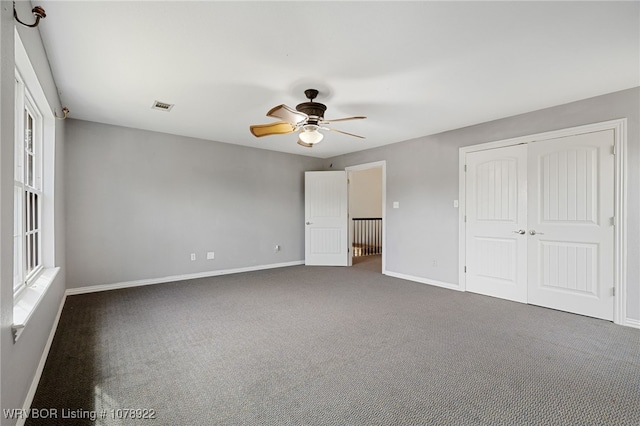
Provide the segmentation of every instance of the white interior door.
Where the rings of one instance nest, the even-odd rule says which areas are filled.
[[[347,176],[346,171],[329,171],[325,172],[305,172],[305,265],[348,266],[348,207]]]
[[[530,143],[528,154],[529,187],[528,228],[528,303],[610,320],[613,320],[614,298],[614,223],[614,182],[613,129]]]
[[[469,291],[526,303],[527,291],[527,237],[526,233],[527,225],[527,145],[517,145],[509,147],[468,153],[466,157],[466,287]]]

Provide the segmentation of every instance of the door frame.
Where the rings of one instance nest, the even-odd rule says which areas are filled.
[[[614,241],[614,323],[629,326],[636,326],[626,317],[627,295],[627,239],[626,235],[627,221],[627,176],[626,167],[627,135],[627,119],[624,118],[529,135],[459,148],[459,286],[461,291],[466,291],[466,226],[465,222],[466,202],[466,154],[471,152],[499,148],[538,141],[606,130],[614,130],[614,169],[614,212],[615,218]]]
[[[349,178],[351,172],[356,171],[361,171],[376,168],[382,168],[382,181],[381,185],[382,195],[382,208],[381,212],[382,222],[382,274],[386,274],[386,160],[379,161],[346,167],[344,168],[347,173],[347,178]],[[352,248],[351,216],[351,212],[348,212],[349,227],[348,225],[349,235],[348,239],[349,243],[349,249],[348,266],[352,266],[353,253]],[[348,186],[348,200],[349,198],[349,184]]]

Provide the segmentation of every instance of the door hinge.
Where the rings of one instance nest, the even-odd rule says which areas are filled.
[[[465,163],[464,168],[464,172],[467,172],[467,166]]]
[[[610,218],[610,222],[611,226],[616,226],[616,218],[615,216]]]
[[[467,267],[465,265],[464,267],[464,273],[468,272],[467,271]]]
[[[614,296],[616,295],[615,287],[611,288],[611,295]]]
[[[468,216],[464,215],[464,220],[465,224],[467,221],[467,217]]]
[[[616,147],[615,145],[616,144],[612,145],[611,150],[611,154],[615,156],[616,154]]]

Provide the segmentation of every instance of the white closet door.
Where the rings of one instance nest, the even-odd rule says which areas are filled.
[[[613,319],[614,297],[613,293],[614,233],[613,219],[614,213],[614,181],[613,130],[596,132],[530,143],[528,150],[528,275],[528,303],[609,320]]]
[[[467,172],[466,179],[466,289],[469,291],[526,303],[527,291],[527,206],[527,145],[518,145],[509,147],[468,153],[466,157]]]

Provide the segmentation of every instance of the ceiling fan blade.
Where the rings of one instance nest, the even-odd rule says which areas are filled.
[[[250,130],[253,135],[257,137],[260,137],[277,134],[285,134],[293,132],[295,130],[294,126],[287,122],[282,121],[268,124],[256,125],[251,125]]]
[[[277,118],[289,123],[294,126],[295,126],[305,121],[309,118],[307,114],[300,112],[289,107],[283,104],[275,107],[268,111],[267,116]]]
[[[322,123],[325,124],[331,124],[329,123],[344,121],[361,119],[365,119],[368,117],[364,116],[356,116],[352,117],[349,117],[337,119],[327,120],[323,120]]]
[[[350,133],[335,129],[326,127],[322,127],[322,129],[340,133],[351,136],[363,139],[366,137],[358,135]]]
[[[298,144],[304,147],[311,148],[313,147],[313,144],[306,143],[299,139],[298,140]]]

